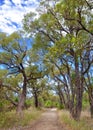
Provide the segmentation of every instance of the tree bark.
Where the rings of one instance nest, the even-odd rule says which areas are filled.
[[[89,73],[87,73],[87,77],[88,81],[87,82],[85,78],[84,80],[85,80],[86,87],[87,85],[87,90],[89,99],[90,109],[91,118],[93,118],[93,87],[91,81],[91,79]]]
[[[17,113],[21,114],[23,110],[25,107],[25,101],[26,97],[24,93],[24,89],[20,95],[18,104],[17,109]]]
[[[90,105],[90,108],[91,118],[93,118],[93,101]]]
[[[18,106],[17,107],[17,112],[18,114],[22,114],[22,112],[25,107],[26,94],[27,84],[26,76],[23,72],[24,79],[23,84],[23,88],[19,98]]]
[[[61,108],[62,106],[66,106],[66,104],[63,92],[62,92],[61,87],[58,82],[57,90],[58,88],[58,93],[60,101]]]
[[[37,109],[39,105],[38,102],[38,97],[37,92],[34,92],[34,98],[35,102],[35,106]]]
[[[75,54],[75,72],[76,78],[75,82],[76,92],[76,103],[72,112],[72,115],[75,120],[79,120],[80,118],[82,107],[82,102],[83,88],[83,77],[81,82],[81,78],[80,76],[79,69],[78,58]],[[82,85],[82,86],[81,87],[81,85]]]
[[[91,118],[93,118],[93,100],[92,89],[90,85],[90,88],[88,90],[89,100],[90,106],[90,110]]]

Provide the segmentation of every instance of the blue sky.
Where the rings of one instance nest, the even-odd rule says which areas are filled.
[[[25,14],[31,11],[35,11],[35,9],[37,6],[39,2],[39,0],[0,0],[0,32],[5,32],[9,34],[10,34],[15,31],[22,28],[22,20],[24,16],[24,14]]]

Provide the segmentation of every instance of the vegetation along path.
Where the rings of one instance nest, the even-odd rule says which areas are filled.
[[[59,121],[57,113],[57,110],[55,109],[51,109],[47,110],[44,114],[43,112],[42,116],[39,121],[38,121],[28,129],[26,130],[64,130],[60,124]]]

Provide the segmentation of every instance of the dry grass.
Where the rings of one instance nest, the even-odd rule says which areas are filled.
[[[60,111],[59,114],[60,119],[62,123],[67,129],[68,130],[93,130],[93,119],[90,118],[90,116],[89,112],[82,112],[81,118],[80,121],[77,121],[73,120],[67,111],[63,110],[64,111]]]
[[[15,130],[19,130],[20,127],[23,127],[28,125],[28,126],[35,120],[40,117],[40,116],[42,112],[41,111],[34,108],[30,108],[30,109],[24,111],[24,113],[22,117],[18,116],[15,111],[8,112],[4,113],[0,113],[0,130],[8,130],[6,129],[11,130],[9,129],[13,130],[15,127]]]

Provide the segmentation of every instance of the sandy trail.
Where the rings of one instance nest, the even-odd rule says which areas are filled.
[[[58,119],[57,110],[55,109],[50,109],[48,110],[44,113],[43,113],[41,118],[33,125],[31,125],[33,126],[28,129],[26,130],[63,130],[63,129],[59,123]]]

